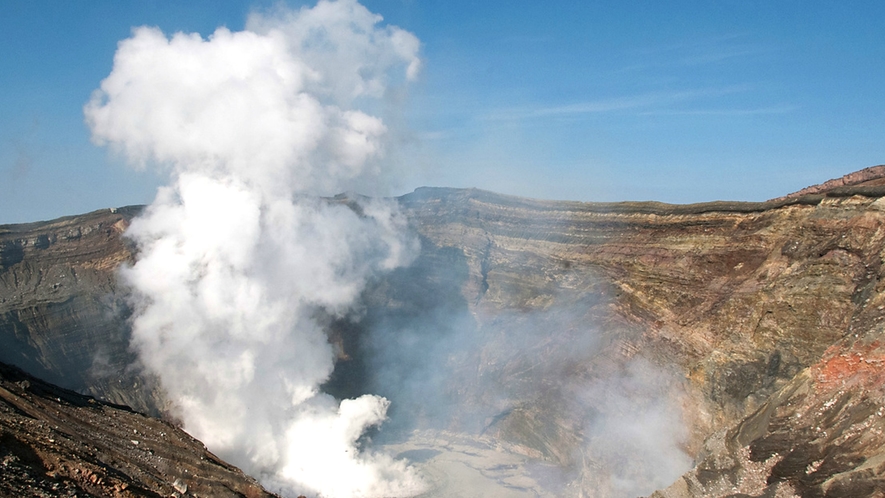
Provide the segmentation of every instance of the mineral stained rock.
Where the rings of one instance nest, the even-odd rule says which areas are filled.
[[[345,397],[371,389],[365,358],[375,345],[360,341],[368,328],[382,324],[393,331],[437,315],[457,323],[475,343],[460,361],[462,375],[449,385],[464,411],[478,406],[476,417],[460,416],[461,430],[493,435],[525,454],[573,467],[584,431],[565,406],[569,385],[605,379],[638,361],[672,373],[671,390],[688,429],[681,448],[695,457],[696,467],[656,496],[873,496],[881,492],[885,461],[882,431],[885,300],[883,273],[885,250],[885,167],[878,166],[771,201],[759,203],[719,202],[679,206],[652,202],[590,203],[529,200],[474,190],[424,188],[397,199],[423,245],[415,264],[378,279],[366,292],[363,322],[332,324],[331,339],[340,345],[342,360],[327,388]],[[102,211],[38,224],[0,226],[0,359],[65,387],[148,413],[163,414],[165,401],[152,379],[143,377],[128,346],[128,305],[114,275],[117,266],[133,260],[133,250],[120,236],[138,207]],[[442,326],[423,328],[429,335],[451,333]],[[488,394],[487,385],[507,386],[504,393]],[[538,380],[568,377],[568,386]]]

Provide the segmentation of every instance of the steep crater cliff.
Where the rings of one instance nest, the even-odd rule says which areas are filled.
[[[393,399],[390,439],[417,430],[445,431],[498,441],[509,452],[557,464],[570,483],[561,494],[624,494],[618,479],[645,480],[663,488],[658,476],[630,474],[631,454],[606,437],[618,419],[637,426],[654,423],[685,428],[673,438],[677,451],[695,458],[696,467],[660,494],[664,496],[865,496],[881,488],[883,448],[878,424],[884,406],[879,343],[885,312],[882,277],[885,207],[882,166],[766,203],[718,202],[681,206],[652,203],[584,203],[528,200],[476,190],[422,189],[397,199],[423,246],[414,264],[377,278],[365,292],[360,315],[330,321],[330,337],[339,347],[340,362],[325,389],[342,397],[373,391]],[[162,414],[167,406],[155,382],[143,375],[128,345],[128,307],[114,270],[135,256],[121,235],[139,207],[96,212],[42,223],[0,226],[0,359],[62,386],[147,413]],[[668,413],[666,423],[650,416]]]

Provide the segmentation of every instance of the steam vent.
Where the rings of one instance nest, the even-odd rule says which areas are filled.
[[[319,380],[336,413],[369,413],[358,428],[342,427],[342,451],[358,450],[353,469],[323,468],[332,481],[373,469],[368,458],[402,478],[382,489],[367,485],[359,496],[742,497],[859,497],[885,494],[885,166],[875,166],[765,203],[715,202],[679,206],[653,202],[586,203],[524,199],[478,190],[424,188],[385,203],[409,235],[375,252],[402,252],[397,264],[376,263],[362,274],[355,306],[337,307],[328,295],[297,308],[322,328],[335,369]],[[289,453],[274,459],[235,452],[227,434],[182,418],[183,408],[201,388],[195,384],[170,392],[134,341],[133,324],[146,305],[134,296],[119,270],[133,267],[144,247],[124,234],[145,208],[129,206],[34,223],[0,227],[0,496],[197,497],[348,496],[337,488],[291,487],[284,478],[298,474],[302,461],[321,461],[340,441],[320,438],[345,418],[284,426]],[[219,339],[214,373],[246,379],[254,406],[273,406],[275,360],[256,355],[245,369],[234,339]],[[316,209],[333,209],[357,220],[379,219],[374,201],[350,194],[316,200]],[[315,355],[292,349],[286,368],[308,367]],[[176,348],[176,337],[160,335],[158,348]],[[249,406],[228,416],[258,421]],[[228,405],[223,391],[210,400],[219,412]],[[261,339],[275,345],[276,331]],[[188,434],[211,434],[202,442]]]

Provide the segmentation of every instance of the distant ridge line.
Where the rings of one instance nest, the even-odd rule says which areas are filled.
[[[854,185],[833,187],[816,193],[793,194],[761,202],[739,201],[716,201],[688,204],[671,204],[655,201],[586,202],[536,199],[497,193],[480,189],[470,188],[422,187],[413,192],[396,198],[399,202],[409,206],[412,202],[434,198],[439,202],[467,201],[543,211],[568,211],[607,214],[644,214],[667,215],[688,215],[719,212],[735,212],[740,213],[761,212],[792,205],[817,205],[826,197],[850,197],[856,195],[867,197],[885,197],[885,166],[883,166],[883,183],[879,185]]]
[[[779,201],[784,199],[800,197],[806,195],[812,194],[829,193],[834,192],[837,196],[840,191],[847,192],[846,187],[885,187],[885,165],[877,165],[847,174],[839,178],[829,180],[823,183],[807,187],[793,193],[770,200],[773,201]],[[861,192],[865,189],[858,189],[858,195],[866,195]],[[873,192],[878,190],[871,188],[868,191]]]
[[[885,197],[885,165],[876,165],[782,196],[761,202],[737,201],[715,201],[687,204],[671,204],[655,201],[588,202],[559,200],[544,200],[498,193],[475,188],[419,187],[412,192],[395,198],[399,203],[408,204],[421,199],[435,198],[441,201],[468,200],[529,208],[542,211],[546,210],[557,211],[565,209],[588,212],[604,213],[676,215],[685,215],[716,212],[759,212],[791,205],[818,205],[825,197],[848,197],[856,195],[867,197]],[[7,224],[0,224],[0,235],[8,235],[67,222],[86,216],[93,216],[108,212],[107,208],[87,213],[65,216],[50,220]],[[146,206],[140,205],[132,205],[109,209],[111,213],[119,213],[125,218],[130,219],[138,215]],[[346,202],[350,199],[365,197],[349,191],[326,199],[332,202]]]

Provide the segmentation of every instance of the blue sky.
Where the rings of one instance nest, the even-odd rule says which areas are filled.
[[[406,120],[410,133],[395,159],[406,167],[390,194],[401,194],[423,185],[481,188],[523,196],[590,201],[648,200],[682,203],[720,199],[761,201],[868,166],[885,163],[885,36],[885,2],[769,1],[573,2],[366,0],[363,4],[390,22],[414,33],[421,40],[424,71],[408,93]],[[139,25],[158,26],[167,33],[183,31],[210,35],[218,25],[240,31],[251,8],[266,9],[272,2],[215,1],[157,2],[7,0],[0,11],[0,223],[31,221],[107,207],[150,202],[161,179],[152,173],[136,172],[91,143],[81,110],[92,92],[111,71],[116,44]]]

